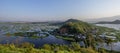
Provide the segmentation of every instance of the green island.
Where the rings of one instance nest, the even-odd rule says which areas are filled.
[[[113,39],[116,39],[114,40],[118,41],[120,37],[118,36],[120,35],[119,31],[112,28],[110,28],[98,26],[84,22],[77,20],[72,19],[70,20],[69,20],[62,25],[59,29],[55,29],[53,32],[53,33],[57,38],[61,38],[66,40],[77,41],[84,40],[82,39],[87,40],[83,38],[89,38],[90,35],[93,39],[95,39],[105,38],[107,39],[105,40],[110,39],[110,36],[112,40]],[[117,38],[113,38],[112,37],[116,37]]]
[[[76,42],[83,41],[85,44],[84,48],[85,46],[85,48],[89,48],[89,47],[93,49],[95,49],[96,46],[100,43],[107,43],[107,45],[111,44],[112,42],[116,42],[120,40],[120,38],[119,40],[120,36],[119,31],[112,28],[110,28],[98,26],[84,22],[80,21],[77,20],[76,22],[76,20],[72,21],[70,20],[66,22],[58,29],[54,30],[54,35],[58,38],[70,41]],[[112,49],[111,50],[112,52]]]

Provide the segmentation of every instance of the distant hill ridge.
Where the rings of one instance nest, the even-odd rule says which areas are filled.
[[[74,19],[67,19],[69,20],[65,21],[66,23],[69,22],[80,22],[80,20]]]
[[[82,21],[75,19],[69,19],[63,22],[54,23],[51,25],[62,25],[66,23],[73,22],[82,22]]]
[[[116,21],[109,22],[101,21],[103,22],[98,22],[95,24],[120,24],[120,20],[114,20]]]

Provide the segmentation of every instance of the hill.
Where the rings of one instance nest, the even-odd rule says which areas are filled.
[[[61,27],[56,31],[62,34],[68,33],[69,34],[80,34],[93,33],[93,34],[98,33],[106,32],[111,31],[116,31],[114,29],[105,27],[96,26],[96,25],[85,22],[75,19],[70,19],[66,21],[58,24],[56,25],[61,25]],[[117,22],[117,21],[116,20],[116,22]]]
[[[65,23],[74,22],[82,22],[82,21],[75,19],[68,19],[67,21],[61,22],[52,23],[51,25],[64,25]]]
[[[60,27],[60,33],[67,33],[71,34],[72,32],[72,34],[85,33],[90,32],[92,29],[93,31],[93,29],[92,25],[88,24],[88,23],[77,20],[69,20],[65,22],[64,21],[64,25]],[[67,31],[62,31],[65,30]]]

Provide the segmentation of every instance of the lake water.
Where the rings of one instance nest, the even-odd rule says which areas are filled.
[[[117,29],[115,30],[120,30],[120,24],[95,24],[98,26],[102,26],[112,28]]]
[[[102,46],[107,49],[110,50],[111,50],[111,46],[112,46],[112,50],[116,51],[120,51],[120,42],[115,42],[117,43],[112,43],[112,44],[108,46],[108,45],[104,43]],[[95,24],[98,26],[102,26],[106,27],[113,28],[117,30],[120,30],[120,24]]]
[[[16,36],[18,37],[12,36],[8,37],[6,36],[1,36],[0,39],[0,43],[2,44],[11,43],[20,44],[24,42],[28,42],[34,44],[36,48],[43,46],[45,44],[70,44],[70,42],[65,40],[59,39],[53,36],[54,35],[49,35],[48,37],[35,39],[24,37]]]
[[[59,27],[55,26],[50,26],[46,24],[0,24],[0,43],[2,44],[11,43],[20,44],[26,42],[28,42],[34,44],[36,48],[43,46],[45,44],[66,44],[67,45],[71,43],[72,42],[61,39],[57,38],[53,35],[48,34],[50,35],[44,38],[39,38],[35,39],[26,37],[14,36],[7,36],[4,34],[9,33],[21,32],[30,31],[34,31],[38,30],[36,31],[47,30],[53,30]],[[84,45],[81,41],[80,44]]]

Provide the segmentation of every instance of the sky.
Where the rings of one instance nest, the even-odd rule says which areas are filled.
[[[113,16],[120,15],[120,0],[0,0],[0,21],[49,21],[62,20],[66,20],[71,18],[83,20],[95,19],[104,17],[108,17]]]

